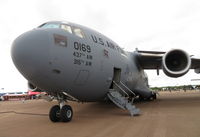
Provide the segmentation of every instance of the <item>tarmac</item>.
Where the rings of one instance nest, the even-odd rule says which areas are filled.
[[[186,92],[165,92],[161,93],[157,100],[149,102],[139,102],[134,105],[141,109],[141,116],[130,117],[128,111],[122,110],[111,103],[84,103],[68,102],[72,107],[74,112],[74,116],[71,122],[67,123],[60,122],[54,123],[49,120],[48,114],[51,107],[58,103],[55,101],[51,102],[47,102],[43,100],[12,101],[8,101],[0,102],[0,137],[200,137],[200,91],[190,91]]]

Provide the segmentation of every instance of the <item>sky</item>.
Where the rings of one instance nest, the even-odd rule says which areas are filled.
[[[0,92],[3,88],[6,91],[27,91],[27,82],[17,70],[13,64],[10,53],[12,43],[15,38],[21,34],[38,26],[45,22],[54,20],[68,21],[83,25],[98,31],[110,38],[127,51],[134,51],[136,47],[140,50],[151,50],[166,51],[177,48],[182,49],[189,53],[191,55],[195,55],[200,58],[200,0],[128,0],[83,0],[19,0],[15,1],[11,0],[0,0],[0,60],[1,64],[0,71]],[[200,78],[200,75],[196,74],[191,70],[184,76],[180,78],[169,78],[161,71],[158,77],[155,70],[147,71],[149,78],[149,85],[154,86],[181,85],[194,84],[200,84],[200,81],[191,81],[191,79],[196,79]]]

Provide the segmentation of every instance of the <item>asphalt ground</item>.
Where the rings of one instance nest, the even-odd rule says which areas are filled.
[[[67,123],[60,122],[54,123],[49,120],[48,115],[50,108],[58,102],[55,101],[51,102],[47,102],[43,100],[29,100],[24,102],[22,101],[8,101],[0,102],[0,137],[200,137],[200,91],[190,91],[186,92],[162,92],[156,101],[146,102],[138,102],[134,104],[141,109],[141,115],[139,116],[131,117],[128,112],[117,107],[111,103],[110,104],[104,103],[84,103],[68,102],[72,107],[74,112],[74,116],[71,122]]]

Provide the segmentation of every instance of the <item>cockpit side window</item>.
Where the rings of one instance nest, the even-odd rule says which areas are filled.
[[[70,33],[72,33],[72,30],[70,26],[65,24],[62,24],[61,27],[61,29],[63,29]]]
[[[38,27],[41,28],[59,28],[60,26],[60,24],[54,23],[48,23],[50,24],[46,23],[47,24],[44,24]]]
[[[77,36],[81,38],[84,38],[85,37],[83,31],[81,29],[77,28],[74,27],[73,29],[73,33]]]

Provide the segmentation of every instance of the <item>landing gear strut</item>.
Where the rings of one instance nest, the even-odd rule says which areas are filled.
[[[57,122],[61,121],[64,122],[68,122],[72,120],[73,115],[73,111],[71,107],[72,106],[67,105],[63,105],[65,104],[65,100],[62,100],[64,99],[58,96],[58,99],[59,105],[56,105],[51,108],[49,114],[49,119],[53,122]]]

